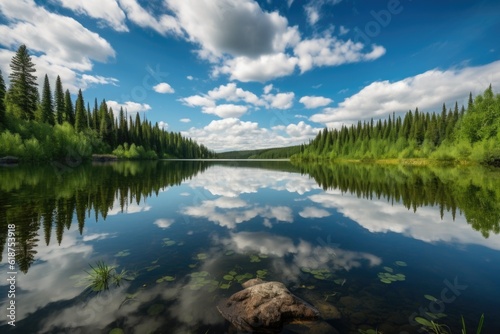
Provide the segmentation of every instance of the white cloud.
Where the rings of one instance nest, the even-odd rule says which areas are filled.
[[[305,207],[300,213],[299,211],[299,215],[304,218],[322,218],[330,216],[331,214],[327,211],[323,209],[315,207]]]
[[[287,19],[276,12],[269,13],[263,11],[254,0],[215,0],[211,1],[195,0],[167,0],[168,5],[175,14],[180,25],[187,34],[190,41],[200,45],[202,53],[206,58],[211,58],[211,56],[220,57],[224,54],[236,56],[254,57],[279,51],[287,41],[293,37],[289,30]]]
[[[215,68],[214,74],[217,75],[220,73],[225,74],[229,74],[231,80],[238,80],[244,82],[254,81],[263,82],[273,79],[290,75],[294,72],[299,60],[295,57],[291,57],[284,53],[275,53],[277,54],[263,55],[257,58],[243,57],[243,56],[230,59],[225,61],[224,65]]]
[[[341,36],[347,34],[350,30],[344,26],[341,25],[339,29],[339,35]]]
[[[322,7],[326,4],[336,5],[337,4],[341,2],[343,0],[311,0],[308,4],[304,6],[304,10],[306,14],[307,20],[310,25],[314,25],[319,21],[321,17],[321,13],[323,12]]]
[[[193,76],[189,75],[186,77],[186,78],[191,81],[192,80],[194,79]]]
[[[288,92],[290,93],[279,93],[275,95],[274,94],[270,94],[264,95],[264,99],[269,102],[271,107],[273,108],[280,109],[290,109],[293,105],[294,93],[292,92]]]
[[[248,109],[248,107],[247,106],[231,104],[223,104],[213,107],[207,107],[202,109],[202,113],[212,114],[216,115],[222,118],[228,118],[239,117],[246,113]]]
[[[180,101],[187,105],[191,107],[215,107],[215,103],[212,99],[202,96],[198,95],[195,95],[180,99]]]
[[[24,0],[17,1],[0,1],[0,9],[3,15],[7,19],[8,25],[0,25],[0,44],[10,47],[26,44],[30,49],[43,53],[39,57],[51,64],[64,66],[71,69],[81,71],[88,71],[92,69],[92,60],[103,62],[115,57],[115,52],[109,43],[97,34],[88,30],[77,21],[72,18],[48,12],[45,8],[36,5],[34,1]]]
[[[383,117],[394,112],[404,112],[417,107],[421,110],[430,111],[440,110],[443,102],[451,106],[454,102],[465,103],[470,92],[477,93],[484,91],[490,83],[494,86],[500,86],[500,60],[485,65],[458,69],[441,70],[435,69],[395,82],[391,82],[387,80],[374,82],[366,86],[357,93],[347,98],[336,107],[326,108],[320,113],[313,115],[310,119],[315,122],[324,123],[331,127],[336,122],[346,122],[364,119]]]
[[[158,124],[159,128],[164,130],[168,129],[169,125],[169,124],[163,121],[162,121],[158,122]]]
[[[153,89],[158,93],[163,93],[161,94],[169,93],[173,93],[176,91],[167,83],[163,82],[154,86]]]
[[[30,51],[35,51],[35,55],[31,56],[37,70],[38,82],[42,88],[44,74],[48,74],[50,82],[54,85],[58,74],[61,78],[65,89],[69,89],[71,93],[76,93],[80,87],[83,91],[89,86],[95,84],[109,84],[116,85],[118,79],[106,77],[95,74],[91,75],[83,73],[93,69],[93,61],[105,62],[109,59],[115,57],[115,51],[107,41],[96,33],[90,31],[72,18],[49,12],[44,8],[36,5],[34,1],[22,0],[18,1],[0,1],[0,12],[5,20],[0,25],[0,45],[9,48],[16,48],[21,44],[27,45]],[[10,72],[9,64],[14,53],[10,50],[0,48],[0,68],[7,79]]]
[[[139,26],[145,28],[150,28],[163,35],[165,35],[169,33],[177,35],[182,35],[182,31],[176,18],[170,15],[166,14],[161,14],[157,16],[157,18],[150,13],[145,9],[135,0],[119,0],[120,5],[122,9],[126,12],[127,18]]]
[[[271,127],[275,129],[260,128],[258,123],[249,121],[245,122],[235,118],[225,118],[225,119],[213,121],[208,125],[202,128],[191,128],[187,131],[181,133],[216,151],[227,150],[236,150],[262,148],[267,148],[302,144],[303,142],[315,137],[320,128],[313,128],[303,122],[299,122],[299,124],[289,124],[284,128]],[[284,136],[281,129],[286,129],[287,136]]]
[[[308,109],[312,109],[320,107],[323,107],[329,104],[334,101],[332,99],[319,96],[304,96],[298,101],[301,103]]]
[[[125,14],[118,4],[116,0],[88,0],[84,1],[64,0],[52,0],[77,13],[86,15],[96,19],[102,24],[110,27],[117,31],[123,32],[127,32],[129,31],[125,23]]]
[[[269,94],[273,88],[273,84],[269,84],[265,86],[263,90],[264,94]]]
[[[191,122],[191,119],[187,118],[181,118],[179,121],[183,123],[187,123]]]
[[[115,101],[111,100],[110,101],[106,101],[108,108],[111,107],[115,113],[119,111],[121,107],[125,111],[129,113],[145,112],[146,111],[151,110],[151,106],[148,104],[144,104],[131,101],[127,101],[124,103],[119,103]]]
[[[224,100],[232,102],[243,101],[247,103],[252,104],[257,106],[261,106],[266,104],[258,98],[255,94],[249,91],[246,91],[241,88],[237,87],[236,83],[229,83],[226,85],[222,85],[208,92],[208,97],[214,100],[224,99]]]
[[[170,227],[174,222],[174,221],[175,220],[171,219],[162,218],[160,219],[155,220],[154,224],[158,226],[158,227],[162,229],[166,229]]]
[[[362,53],[365,46],[361,43],[355,43],[350,40],[344,41],[330,36],[326,36],[321,38],[314,38],[301,41],[294,49],[295,55],[299,58],[298,65],[302,73],[303,73],[315,67],[330,66],[338,66],[343,64],[350,63],[375,60],[385,54],[385,48],[377,45],[372,45],[372,50],[368,53]]]

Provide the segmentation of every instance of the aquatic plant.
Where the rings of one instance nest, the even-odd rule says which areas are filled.
[[[484,321],[484,314],[482,314],[480,318],[476,332],[476,334],[480,334],[482,331],[482,329]],[[465,321],[462,315],[461,319],[462,325],[462,329],[461,334],[466,334],[467,332],[465,324]]]
[[[94,266],[90,264],[90,271],[84,271],[89,275],[85,278],[88,282],[86,288],[96,292],[100,292],[109,289],[110,283],[118,287],[124,279],[129,280],[131,279],[127,276],[127,271],[123,270],[118,273],[115,266],[108,265],[103,261],[101,260],[96,262]]]

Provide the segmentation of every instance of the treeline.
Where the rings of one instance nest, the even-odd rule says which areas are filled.
[[[110,210],[126,211],[128,206],[134,203],[140,205],[147,198],[157,196],[165,188],[181,184],[185,180],[193,177],[207,169],[210,165],[203,161],[195,160],[193,161],[151,161],[138,163],[133,161],[122,161],[117,163],[97,165],[82,164],[61,175],[59,171],[49,165],[39,166],[28,164],[13,168],[0,168],[0,240],[0,262],[7,242],[8,224],[16,224],[16,262],[22,272],[26,273],[35,259],[38,243],[48,244],[56,242],[61,245],[64,232],[69,230],[76,224],[81,235],[86,222],[90,221],[91,214],[96,222],[106,220]]]
[[[295,146],[285,147],[262,149],[251,150],[233,151],[217,153],[217,158],[224,159],[284,159],[289,158],[293,155],[301,152],[301,148],[303,151],[304,145],[299,145]]]
[[[394,114],[387,119],[367,122],[359,122],[355,125],[348,126],[344,125],[339,129],[324,129],[306,146],[303,152],[292,157],[293,160],[304,161],[333,160],[337,158],[358,159],[425,158],[450,161],[461,160],[469,160],[492,164],[500,164],[500,94],[494,95],[491,84],[482,95],[478,95],[474,100],[470,93],[467,109],[463,106],[459,109],[457,102],[452,109],[448,109],[444,103],[441,113],[433,113],[421,112],[417,108],[414,112],[410,110],[403,118]]]
[[[137,159],[178,158],[208,158],[216,156],[214,152],[188,138],[184,138],[181,134],[165,131],[157,123],[153,124],[146,119],[141,119],[138,113],[133,117],[124,110],[114,111],[103,99],[99,104],[96,98],[92,104],[86,103],[80,89],[74,104],[68,89],[64,90],[60,77],[56,79],[53,94],[47,74],[45,77],[41,97],[38,92],[34,65],[25,45],[21,45],[11,61],[10,87],[7,89],[0,71],[0,157],[8,155],[15,156],[27,161],[50,160],[60,160],[77,157],[81,159],[89,158],[93,153],[112,153],[122,158]]]
[[[491,233],[500,234],[500,179],[498,173],[482,166],[472,166],[465,168],[459,168],[435,167],[389,166],[343,163],[337,164],[301,164],[301,173],[310,175],[324,190],[331,189],[339,190],[343,193],[355,194],[358,198],[377,199],[385,199],[390,203],[401,202],[406,208],[416,211],[421,207],[431,206],[438,207],[442,218],[445,211],[450,212],[454,220],[457,214],[464,215],[467,222],[474,230],[478,231],[487,239]]]

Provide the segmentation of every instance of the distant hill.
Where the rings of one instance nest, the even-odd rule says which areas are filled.
[[[261,149],[251,150],[233,151],[218,153],[216,155],[217,158],[224,159],[283,159],[290,158],[294,154],[301,153],[301,148],[303,148],[303,145],[298,145],[294,146],[284,147]]]

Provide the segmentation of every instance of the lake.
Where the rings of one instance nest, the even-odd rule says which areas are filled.
[[[119,329],[126,333],[224,333],[233,330],[216,309],[217,302],[242,289],[240,283],[255,277],[282,282],[296,295],[325,311],[325,321],[342,333],[410,333],[425,332],[424,319],[448,326],[452,333],[461,333],[461,315],[472,333],[482,314],[486,315],[483,333],[500,333],[500,284],[500,172],[479,167],[446,168],[436,167],[373,166],[356,164],[294,166],[284,161],[154,161],[85,165],[68,168],[24,166],[0,168],[0,231],[1,259],[0,333],[120,333]],[[99,292],[86,288],[88,274],[99,262],[116,267],[115,272],[124,274],[118,287],[113,284]],[[9,228],[15,232],[15,297],[7,297],[10,288],[7,239]],[[15,299],[15,328],[9,325],[8,306]],[[284,333],[308,332],[300,324],[283,328]],[[342,318],[332,316],[333,305]]]

